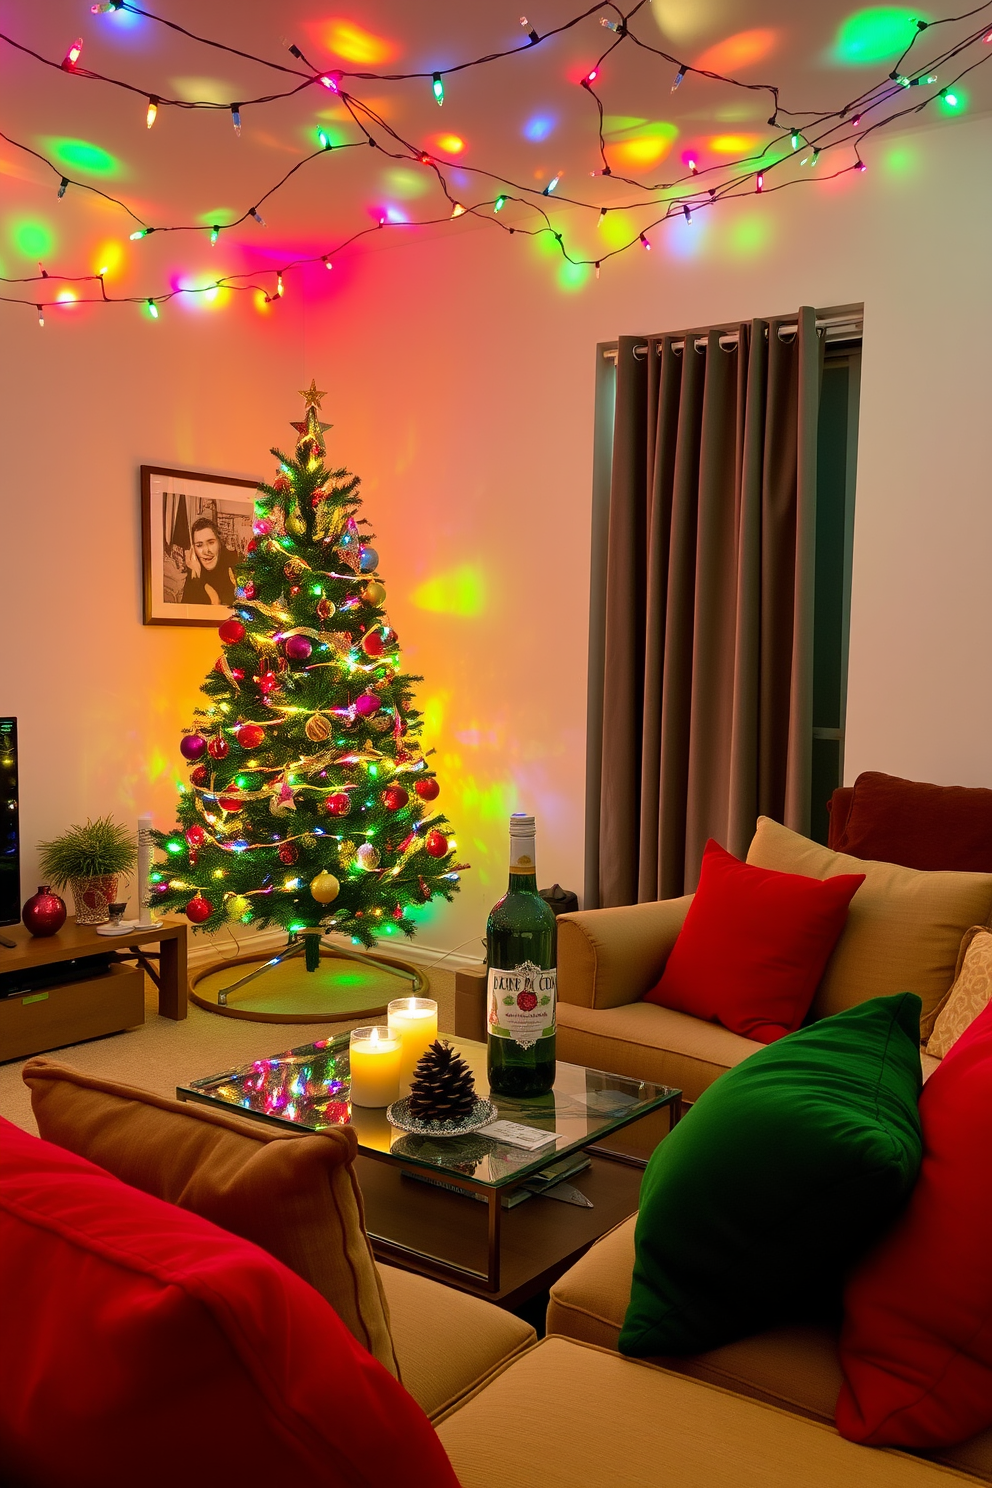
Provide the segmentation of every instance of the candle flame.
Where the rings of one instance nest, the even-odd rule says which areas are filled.
[[[371,1044],[376,1045],[379,1041],[378,1028],[374,1026],[371,1031],[370,1042]]]

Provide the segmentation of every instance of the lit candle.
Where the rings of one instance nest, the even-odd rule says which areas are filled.
[[[350,1036],[351,1101],[355,1105],[370,1107],[385,1107],[398,1098],[401,1044],[388,1027],[374,1026],[353,1029]]]
[[[388,1005],[388,1022],[390,1034],[400,1040],[402,1046],[400,1060],[400,1095],[408,1094],[413,1071],[422,1054],[437,1037],[437,1002],[427,998],[410,997],[391,1001]]]

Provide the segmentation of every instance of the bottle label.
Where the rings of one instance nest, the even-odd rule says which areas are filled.
[[[512,970],[489,967],[487,991],[487,1027],[490,1035],[511,1040],[525,1048],[533,1046],[539,1039],[555,1036],[557,974],[555,968],[543,969],[528,960]]]
[[[510,874],[534,875],[536,871],[536,834],[531,835],[510,833],[510,853],[509,870]]]

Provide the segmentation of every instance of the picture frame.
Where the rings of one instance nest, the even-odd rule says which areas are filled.
[[[188,470],[141,465],[141,497],[143,624],[216,627],[228,617],[234,600],[235,571],[251,538],[257,482]]]

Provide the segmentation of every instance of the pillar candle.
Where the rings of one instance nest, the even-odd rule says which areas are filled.
[[[350,1038],[351,1104],[367,1107],[385,1107],[398,1098],[401,1044],[388,1027],[377,1026],[353,1029]]]
[[[402,1046],[400,1061],[400,1095],[408,1094],[413,1071],[420,1057],[437,1037],[437,1002],[427,998],[409,997],[391,1001],[388,1005],[388,1024],[391,1035],[399,1039]]]

